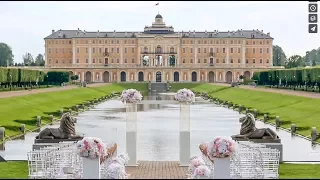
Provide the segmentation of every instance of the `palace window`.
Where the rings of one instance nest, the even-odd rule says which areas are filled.
[[[58,63],[58,59],[56,59],[56,63]]]
[[[51,53],[51,48],[48,49],[49,53]]]
[[[132,59],[132,63],[135,63],[135,59],[133,57]]]
[[[94,49],[93,47],[92,52],[95,53],[95,48]]]
[[[49,59],[49,64],[51,64],[51,59]]]
[[[261,58],[260,61],[261,65],[263,62],[263,60]]]
[[[268,45],[269,43],[269,41],[265,41],[267,42]]]
[[[183,53],[185,53],[185,48],[183,48]]]
[[[58,48],[56,48],[56,53],[58,53]]]
[[[198,59],[198,63],[201,63],[201,59]]]
[[[77,53],[80,53],[80,48],[77,48]]]
[[[216,52],[219,53],[219,48],[216,48]]]
[[[269,48],[265,49],[267,50],[267,53],[269,53]]]
[[[69,59],[69,63],[71,64],[72,63],[72,59]]]
[[[255,44],[255,41],[253,41],[253,44]]]
[[[219,59],[216,59],[216,63],[219,63]]]
[[[233,48],[230,48],[230,52],[233,53]]]
[[[93,40],[93,44],[95,44],[95,40]]]
[[[201,51],[201,48],[198,48],[198,53],[202,52]]]
[[[193,63],[193,59],[190,59],[190,63]]]
[[[233,44],[233,40],[232,41],[231,39],[230,44]]]
[[[117,44],[119,44],[119,40],[117,40]]]
[[[201,42],[202,41],[198,40],[198,44],[201,44]]]
[[[211,39],[210,44],[213,44],[215,42],[212,40]]]
[[[246,64],[248,64],[248,59],[246,59]]]
[[[77,58],[76,63],[79,63],[79,59],[78,60]]]
[[[268,60],[267,58],[266,63],[269,63],[269,59]]]
[[[117,48],[117,53],[119,53],[119,48]]]
[[[204,44],[207,44],[207,41],[204,41]]]
[[[253,48],[253,53],[255,53],[255,48]]]
[[[262,44],[262,41],[260,41],[260,44]]]
[[[88,53],[88,48],[86,48],[86,53]]]
[[[170,49],[170,53],[174,53],[174,47],[171,47]]]
[[[93,59],[92,62],[95,63],[95,59]]]
[[[127,40],[124,40],[125,45],[127,42]]]
[[[99,42],[100,45],[102,43],[100,39]]]
[[[222,63],[225,63],[225,59],[223,59]]]
[[[148,53],[148,48],[146,47],[144,47],[144,53]]]
[[[62,41],[62,44],[65,44],[65,41]]]
[[[242,62],[241,61],[241,59],[238,59],[238,63]]]
[[[114,48],[111,48],[111,53],[115,52],[114,51]]]
[[[87,58],[86,61],[87,64],[89,62]]]
[[[107,42],[109,41],[105,40],[105,44],[109,43]]]
[[[113,42],[115,41],[111,40],[111,44],[115,43]]]
[[[219,40],[218,41],[217,39],[216,44],[219,44]]]
[[[70,48],[69,52],[72,53],[72,48]]]
[[[126,60],[125,58],[124,63],[127,63],[127,59]]]
[[[260,53],[262,53],[262,48],[260,48]]]
[[[253,63],[255,63],[255,59],[253,59]]]
[[[193,40],[192,41],[191,39],[190,44],[193,44]]]
[[[240,40],[238,40],[238,44],[241,44]]]
[[[101,58],[99,58],[99,63],[101,63]]]
[[[190,53],[193,53],[193,48],[190,48]]]
[[[213,53],[213,48],[210,48],[210,53]]]
[[[119,59],[117,59],[117,63],[119,63]]]
[[[238,48],[238,53],[241,53],[241,48]]]
[[[105,48],[105,52],[107,53],[108,52],[108,48]]]
[[[103,52],[102,51],[102,48],[99,48],[99,53]]]
[[[223,48],[223,53],[225,53],[225,48]]]
[[[223,40],[223,44],[225,44],[225,40]]]
[[[183,59],[183,63],[185,63],[185,59]]]
[[[111,63],[114,63],[114,59],[111,59]]]
[[[207,63],[207,59],[204,59],[204,63]]]
[[[185,44],[185,40],[184,41],[183,39],[182,44]]]
[[[124,48],[124,53],[127,53],[127,48]]]
[[[136,52],[135,51],[134,47],[133,49],[132,47],[132,53]]]
[[[206,48],[204,48],[204,53],[206,53]]]
[[[233,59],[230,59],[230,62],[233,63]]]
[[[159,46],[157,46],[157,53],[161,53],[161,47]]]
[[[86,44],[88,44],[88,40],[86,40]]]
[[[136,41],[132,40],[132,44],[136,43],[134,42]]]

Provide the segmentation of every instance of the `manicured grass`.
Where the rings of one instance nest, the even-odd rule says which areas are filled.
[[[314,178],[319,178],[320,176],[320,164],[280,164],[279,171],[280,179],[301,179],[306,178],[310,179]],[[28,178],[28,170],[27,161],[10,161],[8,162],[1,162],[0,165],[0,179],[11,179],[9,178],[15,179],[19,178],[20,179],[24,179]]]
[[[51,92],[45,92],[41,93],[15,97],[5,98],[0,99],[0,126],[5,127],[6,129],[6,135],[11,136],[15,135],[20,134],[19,128],[21,124],[25,124],[27,129],[34,129],[36,126],[36,116],[41,116],[42,123],[48,123],[50,113],[56,117],[58,116],[58,112],[61,108],[66,110],[73,106],[83,103],[89,100],[93,100],[95,98],[99,98],[108,94],[112,92],[118,92],[130,87],[131,88],[135,88],[139,90],[147,89],[147,83],[124,83],[122,84],[111,84],[103,86],[97,87],[78,88],[70,90],[59,91]]]
[[[257,109],[261,115],[265,113],[269,115],[271,123],[275,123],[275,116],[280,116],[280,120],[282,121],[281,127],[290,128],[291,124],[295,124],[297,127],[297,133],[307,136],[311,135],[311,127],[319,127],[320,121],[320,109],[319,111],[320,103],[320,99],[315,99],[303,97],[287,95],[276,93],[257,91],[245,89],[235,88],[226,87],[209,84],[199,84],[196,87],[195,84],[181,84],[178,88],[185,87],[191,87],[192,90],[200,92],[206,92],[213,97],[226,101],[230,101],[234,104],[240,104],[247,108],[251,109]],[[171,84],[175,90],[175,84]]]

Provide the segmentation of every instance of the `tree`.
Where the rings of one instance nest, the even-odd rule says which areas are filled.
[[[290,56],[287,60],[286,58],[285,64],[285,68],[289,68],[302,67],[305,65],[304,58],[299,55],[292,55],[294,56]]]
[[[33,56],[29,53],[25,53],[27,54],[23,55],[23,61],[26,66],[28,66],[32,64],[33,62],[34,64],[34,61]]]
[[[280,46],[276,45],[274,46],[273,47],[273,65],[276,66],[281,66],[285,65],[286,56],[284,52]]]
[[[44,66],[45,62],[44,60],[44,56],[42,54],[38,54],[35,60],[35,65],[38,66]]]
[[[14,55],[12,54],[12,50],[11,47],[4,43],[0,43],[0,66],[10,66],[14,64],[14,59],[13,61]]]

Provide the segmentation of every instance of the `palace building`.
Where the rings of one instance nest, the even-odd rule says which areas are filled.
[[[239,30],[221,32],[217,30],[200,32],[192,31],[186,31],[176,32],[172,26],[167,26],[163,20],[162,16],[158,14],[151,26],[146,26],[142,32],[119,32],[115,30],[112,32],[105,32],[101,31],[93,32],[88,32],[84,30],[60,30],[56,31],[52,30],[52,34],[44,38],[45,42],[45,51],[46,69],[67,70],[78,76],[81,81],[94,82],[130,82],[141,81],[164,82],[168,81],[173,82],[227,82],[238,81],[242,74],[246,79],[251,78],[254,72],[264,70],[275,68],[272,63],[272,56],[273,39],[269,33],[264,33],[263,30]]]

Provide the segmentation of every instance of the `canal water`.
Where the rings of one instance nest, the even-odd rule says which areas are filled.
[[[153,161],[179,161],[179,104],[173,100],[173,95],[158,95],[144,97],[144,101],[138,105],[138,160]],[[239,134],[240,127],[239,118],[245,116],[235,111],[198,99],[191,107],[190,113],[191,119],[191,156],[198,155],[200,152],[198,147],[201,142],[210,141],[216,136],[229,136]],[[117,99],[113,99],[102,103],[87,111],[80,113],[77,117],[78,121],[76,125],[76,129],[77,133],[100,138],[106,142],[115,141],[118,145],[118,152],[125,152],[125,117],[126,119],[125,106]],[[282,130],[276,130],[273,126],[264,124],[263,122],[257,121],[255,125],[259,128],[264,128],[268,127],[277,132],[281,139],[283,146],[283,161],[320,161],[320,146],[311,146],[311,142],[299,137],[292,138],[290,133]],[[7,160],[27,160],[27,151],[31,151],[34,138],[38,133],[28,133],[24,140],[15,140],[6,142],[6,151],[0,151],[0,155]],[[49,127],[59,127],[58,123]]]

